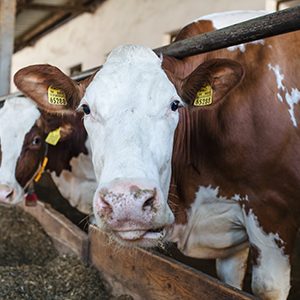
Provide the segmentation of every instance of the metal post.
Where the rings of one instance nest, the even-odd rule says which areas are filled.
[[[0,3],[0,96],[3,95],[8,94],[10,90],[11,65],[12,55],[13,55],[14,39],[15,20],[16,4],[16,0],[1,0]]]

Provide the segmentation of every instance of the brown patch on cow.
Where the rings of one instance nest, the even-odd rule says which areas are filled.
[[[15,172],[17,181],[23,187],[31,180],[39,168],[44,156],[47,155],[48,159],[48,163],[45,170],[54,171],[58,177],[63,170],[71,170],[70,162],[73,157],[77,157],[81,153],[87,154],[87,150],[85,146],[87,135],[82,123],[82,113],[75,113],[68,115],[60,115],[54,116],[41,111],[41,116],[29,132],[25,135],[21,153],[18,159]],[[58,127],[62,127],[62,137],[56,146],[48,145],[48,150],[45,154],[46,144],[45,139],[48,133],[58,128]],[[32,143],[35,138],[40,138],[40,144],[38,145]]]
[[[35,124],[31,129],[25,136],[23,144],[21,153],[17,161],[15,173],[16,174],[16,178],[20,185],[23,187],[30,181],[38,169],[41,161],[43,159],[45,150],[45,142],[44,144],[45,135],[43,131]],[[41,140],[39,144],[33,143],[33,141],[38,138]]]
[[[212,31],[216,30],[215,29],[212,24],[212,21],[208,20],[199,20],[199,21],[192,23],[186,26],[180,30],[175,39],[175,42],[181,40],[189,38],[202,33],[206,33]]]
[[[178,224],[186,224],[187,222],[187,213],[186,211],[187,207],[185,207],[178,195],[177,187],[175,184],[171,184],[170,187],[168,197],[168,204],[173,213],[175,217],[175,223]]]
[[[52,131],[58,128],[58,127],[62,127],[62,136],[57,145],[53,146],[48,144],[48,157],[49,159],[47,167],[48,171],[54,171],[58,177],[63,170],[67,170],[71,171],[71,167],[70,162],[72,158],[77,157],[81,153],[88,154],[85,144],[87,138],[87,134],[84,127],[82,119],[83,115],[82,113],[76,113],[65,115],[57,115],[49,114],[42,112],[41,118],[43,131],[47,134]]]
[[[250,244],[250,250],[251,264],[254,266],[258,266],[260,265],[261,253],[260,249],[255,245],[254,244]]]
[[[220,193],[225,197],[230,198],[235,194],[249,197],[247,202],[244,198],[240,203],[244,208],[246,213],[252,210],[264,232],[278,234],[283,241],[285,254],[291,254],[297,231],[300,224],[300,205],[299,196],[300,176],[299,172],[300,142],[300,129],[294,127],[288,111],[289,107],[285,99],[282,103],[277,98],[278,89],[275,75],[269,70],[268,65],[275,65],[279,64],[284,77],[283,83],[288,92],[299,86],[299,75],[297,71],[300,67],[300,60],[296,59],[300,48],[300,42],[299,33],[295,32],[264,40],[264,45],[258,44],[247,44],[245,52],[223,49],[204,54],[197,55],[180,60],[170,59],[166,62],[168,76],[181,79],[192,73],[199,64],[212,59],[223,58],[238,61],[243,67],[245,71],[245,76],[243,80],[224,100],[221,105],[209,110],[179,108],[180,117],[174,140],[172,164],[172,181],[175,185],[179,199],[175,198],[178,211],[184,211],[195,201],[195,194],[198,190],[200,185],[205,186],[220,187]],[[295,107],[295,116],[300,124],[300,107]],[[195,29],[194,23],[188,27]],[[192,35],[199,33],[196,29]]]

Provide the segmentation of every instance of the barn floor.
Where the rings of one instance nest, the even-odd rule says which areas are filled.
[[[31,216],[19,208],[0,206],[0,299],[6,300],[15,299],[13,300],[23,299],[38,300],[43,299],[47,300],[84,299],[117,299],[121,300],[132,299],[128,296],[113,297],[111,293],[111,289],[104,281],[96,269],[86,266],[77,257],[65,256],[59,256],[50,239],[45,233],[38,222]]]

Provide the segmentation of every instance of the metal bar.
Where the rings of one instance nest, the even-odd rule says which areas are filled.
[[[198,35],[191,38],[176,42],[166,46],[154,49],[153,51],[158,54],[170,55],[179,58],[194,55],[228,47],[269,37],[298,30],[300,30],[300,5],[292,8],[287,9],[243,22],[217,30],[203,34]],[[93,74],[98,68],[99,70],[101,66],[84,71],[76,76],[76,80],[81,80]]]
[[[84,12],[88,12],[91,10],[87,7],[85,7],[81,5],[71,6],[73,5],[51,5],[35,3],[32,3],[28,5],[27,4],[26,9],[40,10],[44,10],[54,12],[60,11],[69,12],[80,12],[78,13]]]
[[[188,39],[172,43],[170,45],[154,49],[157,54],[163,54],[177,57],[178,58],[194,55],[244,43],[285,33],[300,30],[300,5],[292,8],[287,9],[243,22],[214,31],[192,37]],[[91,75],[97,70],[101,68],[101,66],[84,71],[84,72],[73,77],[74,80],[82,80]]]
[[[298,30],[300,30],[300,6],[298,6],[273,13],[230,26],[211,32],[195,36],[191,38],[173,43],[167,46],[154,49],[154,52],[181,58],[206,52],[220,49],[239,44],[253,41],[269,37]]]
[[[10,90],[11,66],[11,61],[13,52],[14,38],[15,19],[16,5],[16,0],[1,0],[0,3],[0,96],[3,95],[8,94]]]

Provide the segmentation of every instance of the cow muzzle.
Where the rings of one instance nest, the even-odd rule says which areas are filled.
[[[113,235],[113,237],[124,244],[132,246],[131,244],[148,247],[154,246],[163,239],[166,233],[166,227],[170,225],[174,219],[173,215],[159,188],[154,185],[141,183],[141,181],[135,182],[122,182],[118,181],[107,186],[103,186],[99,189],[94,202],[94,211],[98,226]]]
[[[14,195],[14,189],[8,185],[4,184],[0,184],[0,202],[7,203],[11,203],[13,201]]]

